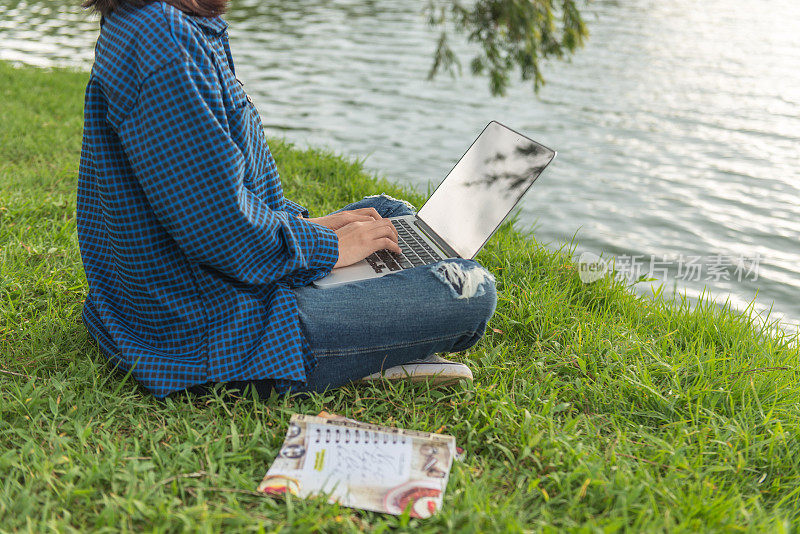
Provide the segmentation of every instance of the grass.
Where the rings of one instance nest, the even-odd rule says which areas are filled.
[[[405,384],[350,387],[305,399],[274,397],[267,402],[244,398],[176,396],[159,403],[131,380],[112,373],[83,328],[79,316],[86,289],[75,232],[75,191],[81,132],[82,92],[88,74],[12,67],[0,62],[0,503],[0,530],[291,531],[528,531],[791,531],[800,527],[800,395],[797,339],[726,307],[636,296],[630,288],[610,277],[588,286],[580,283],[568,249],[551,251],[506,224],[479,259],[498,276],[499,308],[482,343],[458,357],[475,371],[475,385],[439,390]],[[469,456],[453,469],[442,513],[423,521],[357,511],[315,500],[273,499],[253,492],[277,452],[292,412],[315,413],[323,409],[367,421],[454,434]],[[322,151],[301,151],[275,139],[271,143],[288,195],[323,213],[370,193],[384,192],[420,203],[420,195],[365,174],[359,164]]]

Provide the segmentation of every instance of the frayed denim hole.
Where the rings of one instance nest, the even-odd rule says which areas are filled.
[[[384,193],[377,195],[371,195],[364,197],[365,199],[372,198],[382,198],[393,201],[401,203],[414,212],[416,212],[416,208],[409,202],[405,200],[395,198],[388,195]]]
[[[450,288],[453,297],[457,299],[463,299],[485,295],[484,283],[488,282],[494,283],[495,279],[489,272],[480,266],[476,266],[466,269],[459,263],[446,261],[432,265],[432,273],[442,282]]]

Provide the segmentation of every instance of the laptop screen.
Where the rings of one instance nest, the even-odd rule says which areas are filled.
[[[418,213],[418,217],[443,239],[463,258],[473,258],[494,232],[553,158],[555,152],[498,123],[493,121],[484,130],[462,157]]]

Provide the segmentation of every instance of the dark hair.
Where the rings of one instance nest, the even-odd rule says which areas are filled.
[[[141,6],[154,1],[162,1],[190,15],[202,17],[213,17],[223,14],[227,8],[228,0],[84,0],[81,7],[89,8],[103,16],[107,16],[116,8],[127,2],[133,5]]]

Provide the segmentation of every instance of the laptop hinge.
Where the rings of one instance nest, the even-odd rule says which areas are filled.
[[[450,257],[460,258],[461,256],[454,250],[442,239],[423,221],[419,217],[415,217],[415,223],[423,233],[437,245],[443,251]]]

